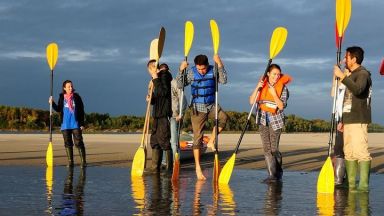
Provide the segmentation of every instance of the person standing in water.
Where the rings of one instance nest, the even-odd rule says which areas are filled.
[[[49,102],[52,106],[55,111],[60,113],[61,121],[61,131],[63,135],[64,141],[68,162],[67,166],[72,167],[74,166],[73,153],[73,145],[77,146],[81,160],[81,167],[87,167],[86,158],[86,153],[85,146],[83,140],[82,132],[84,128],[84,117],[85,115],[83,102],[79,94],[75,92],[72,81],[70,80],[65,80],[62,85],[62,92],[59,96],[58,104],[55,103],[52,96],[49,98]]]

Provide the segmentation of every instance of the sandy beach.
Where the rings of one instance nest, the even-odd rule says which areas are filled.
[[[283,154],[283,165],[285,170],[304,171],[315,171],[320,170],[327,157],[328,139],[329,133],[309,133],[307,134],[282,134],[280,145],[280,149]],[[84,134],[84,140],[86,145],[88,166],[101,166],[130,167],[133,156],[140,144],[142,134]],[[45,155],[48,143],[48,134],[0,134],[0,166],[7,166],[14,165],[23,166],[45,166]],[[264,169],[265,165],[264,160],[262,155],[261,142],[259,134],[246,134],[244,137],[237,155],[235,167],[241,169]],[[376,173],[384,173],[384,145],[383,147],[384,134],[380,133],[371,133],[369,136],[369,145],[371,156],[373,157],[372,166],[372,171]],[[222,167],[232,154],[239,138],[240,134],[222,134],[219,138],[219,157]],[[53,139],[54,161],[54,166],[62,166],[66,164],[66,158],[62,136],[61,134],[54,134]],[[203,167],[212,167],[213,157],[213,152],[208,149],[202,158]],[[193,167],[193,160],[182,161],[182,168]],[[78,153],[75,149],[75,163],[79,163]],[[151,151],[149,147],[147,155],[148,163],[151,158]]]

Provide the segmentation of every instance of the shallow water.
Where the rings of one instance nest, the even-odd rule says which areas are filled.
[[[73,172],[65,167],[55,167],[51,170],[40,167],[0,167],[0,189],[2,200],[0,204],[0,215],[211,215],[215,214],[220,215],[381,215],[384,210],[384,184],[383,186],[384,175],[371,174],[370,193],[350,193],[346,190],[336,190],[333,196],[317,196],[316,191],[317,172],[304,173],[300,172],[284,172],[284,183],[271,185],[260,183],[266,174],[264,170],[240,170],[235,168],[229,187],[221,186],[217,189],[213,187],[210,178],[205,181],[196,181],[194,170],[181,168],[179,185],[172,185],[170,181],[171,176],[164,175],[156,176],[147,176],[131,180],[129,168],[89,167],[85,170],[75,167]],[[213,169],[206,169],[204,172],[206,176],[210,177]]]

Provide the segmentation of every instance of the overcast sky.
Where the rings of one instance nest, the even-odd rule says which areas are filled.
[[[146,103],[145,98],[147,85],[150,78],[146,70],[150,41],[157,37],[161,26],[165,27],[167,32],[163,56],[160,61],[169,63],[174,76],[181,61],[184,57],[184,29],[185,21],[190,20],[194,23],[195,35],[189,58],[191,63],[196,54],[207,54],[211,60],[213,53],[209,24],[210,19],[216,19],[220,30],[220,44],[219,53],[223,60],[228,74],[228,84],[219,87],[219,102],[225,110],[249,111],[248,97],[265,69],[269,55],[269,44],[272,31],[279,26],[285,26],[289,31],[286,45],[273,62],[281,65],[283,72],[292,75],[295,80],[289,85],[290,95],[286,112],[310,119],[318,118],[329,120],[331,115],[332,103],[330,92],[332,78],[332,67],[336,60],[335,35],[334,31],[335,17],[335,0],[258,0],[218,0],[214,1],[200,0],[187,1],[159,0],[64,0],[1,0],[0,5],[0,72],[1,76],[0,89],[0,105],[23,106],[44,109],[48,109],[50,71],[46,62],[45,51],[47,43],[54,41],[59,44],[59,58],[54,75],[54,94],[56,101],[61,88],[61,83],[66,79],[73,80],[76,90],[83,98],[87,112],[109,113],[114,116],[119,115],[144,115]],[[378,70],[384,55],[384,29],[383,0],[352,0],[352,15],[343,41],[343,55],[346,47],[357,44],[365,49],[364,66],[372,72],[373,86],[373,121],[384,125],[384,77],[380,76]]]

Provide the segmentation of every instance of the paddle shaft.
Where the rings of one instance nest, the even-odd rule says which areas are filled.
[[[218,154],[218,80],[219,82],[218,75],[218,65],[219,64],[215,63],[215,154]]]
[[[49,130],[50,134],[49,138],[49,142],[52,142],[52,130],[53,116],[52,107],[52,103],[50,103],[50,119]],[[53,70],[51,70],[50,83],[50,95],[52,99],[53,97]]]
[[[143,129],[143,133],[140,148],[144,147],[144,142],[147,135],[148,128],[150,117],[150,110],[152,95],[153,89],[153,85],[151,80],[149,83],[149,99],[147,103],[146,113],[144,125]]]
[[[255,107],[256,105],[256,111],[257,109],[257,99],[259,96],[261,89],[260,87],[257,91],[257,93],[251,108],[247,118],[247,120],[244,127],[243,128],[242,132],[238,141],[234,154],[237,154],[238,151],[244,135],[247,130],[249,126],[250,119],[252,115],[253,110]],[[268,71],[269,68],[272,63],[272,59],[269,59],[265,72],[262,78],[263,81],[266,78]]]
[[[181,129],[182,123],[181,125],[183,115],[184,91],[185,80],[185,76],[187,72],[187,68],[183,69],[181,77],[182,77],[182,89],[179,101],[179,118],[177,130],[177,136],[176,143],[177,151],[181,152],[180,151],[180,144],[179,146],[180,139],[180,135]],[[187,56],[185,56],[185,60],[187,63]]]

